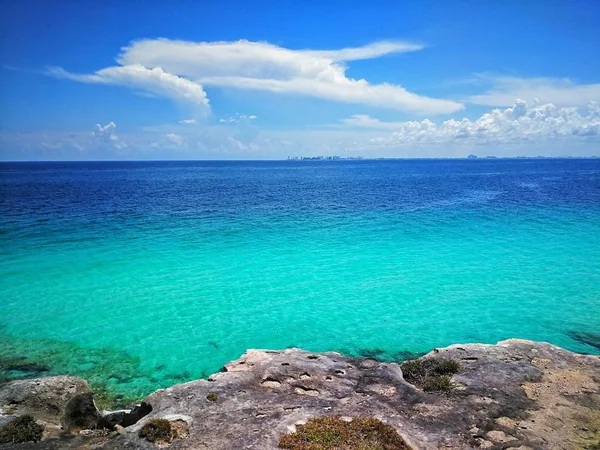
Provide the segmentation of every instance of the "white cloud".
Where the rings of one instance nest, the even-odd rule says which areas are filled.
[[[138,89],[142,89],[156,95],[173,99],[194,106],[195,112],[205,116],[210,111],[209,102],[201,84],[196,83],[182,77],[166,72],[161,67],[156,67],[149,69],[138,64],[110,67],[98,71],[93,74],[75,74],[58,67],[49,68],[48,73],[53,76],[86,83],[94,83],[120,85]]]
[[[361,47],[335,50],[292,50],[262,42],[252,42],[243,40],[232,42],[191,42],[162,39],[136,40],[123,50],[117,61],[123,66],[106,68],[89,75],[72,74],[60,68],[51,69],[51,74],[77,81],[116,84],[121,84],[181,100],[191,100],[209,107],[202,85],[266,91],[275,93],[301,95],[423,114],[447,114],[463,109],[463,105],[455,101],[426,97],[409,92],[401,86],[387,83],[371,84],[367,80],[347,78],[345,62],[380,57],[388,54],[420,50],[422,45],[399,42],[379,42]]]
[[[356,114],[342,120],[345,125],[364,128],[376,129],[393,130],[397,129],[402,126],[405,122],[383,122],[376,118],[372,118],[368,115]]]
[[[352,61],[376,58],[387,54],[407,52],[422,50],[424,46],[420,44],[409,43],[393,41],[382,41],[356,48],[348,48],[337,50],[306,51],[306,53],[323,58],[327,58],[336,61]]]
[[[255,115],[249,115],[237,113],[232,117],[218,119],[220,123],[237,123],[250,120],[256,120],[258,117]]]
[[[201,127],[174,125],[116,136],[116,124],[96,125],[94,132],[0,133],[0,148],[7,149],[4,159],[219,159],[264,159],[306,155],[324,155],[408,157],[446,157],[465,156],[471,153],[505,156],[529,155],[580,156],[600,156],[600,109],[596,103],[591,103],[587,109],[560,108],[550,104],[540,105],[517,101],[511,108],[497,109],[482,115],[476,119],[448,120],[438,124],[429,119],[405,122],[384,122],[366,115],[355,115],[345,120],[345,126],[309,129],[295,129],[249,130],[242,126],[205,125]]]
[[[228,138],[227,136],[227,141],[237,150],[247,150],[245,149],[249,148],[240,141],[230,136]]]
[[[164,137],[168,142],[177,146],[181,146],[185,144],[185,139],[183,136],[173,133],[168,133],[164,135]]]
[[[577,84],[570,79],[540,78],[523,78],[503,76],[480,75],[474,80],[491,84],[491,88],[485,93],[468,97],[464,100],[470,103],[488,106],[509,106],[513,104],[515,97],[532,103],[536,98],[542,103],[551,103],[560,107],[576,106],[580,107],[584,106],[590,101],[600,102],[600,84]]]
[[[369,143],[374,146],[385,147],[401,145],[421,145],[466,142],[481,144],[534,141],[548,139],[562,139],[592,136],[600,136],[600,109],[597,103],[590,102],[586,114],[580,114],[576,108],[559,108],[552,104],[540,105],[536,103],[530,105],[525,101],[517,100],[512,107],[504,110],[496,109],[483,115],[475,120],[463,119],[459,121],[453,119],[445,121],[439,126],[430,120],[401,122],[402,123],[381,122],[368,116],[353,116],[345,121],[347,124],[360,127],[389,128],[397,129],[391,136],[372,138]]]
[[[421,46],[402,43],[377,43],[358,48],[326,51],[312,50],[292,50],[262,42],[252,42],[245,40],[229,42],[194,42],[163,39],[147,39],[132,42],[130,46],[123,48],[117,62],[123,65],[141,64],[146,67],[161,67],[167,71],[185,76],[191,79],[203,76],[223,77],[236,76],[243,76],[251,78],[263,78],[286,79],[295,77],[336,80],[344,77],[342,66],[333,64],[338,62],[377,57],[392,53],[419,50]]]
[[[196,124],[196,120],[194,119],[184,119],[179,121],[180,124]]]
[[[107,125],[103,126],[96,124],[93,134],[96,137],[105,138],[109,140],[117,140],[116,131],[116,124],[111,121]]]
[[[128,145],[119,138],[116,134],[116,124],[111,121],[107,125],[103,126],[97,123],[93,132],[93,143],[98,146],[105,146],[109,145],[119,150],[125,149]],[[85,150],[85,145],[80,145],[80,150]]]
[[[371,85],[365,80],[349,79],[342,75],[338,80],[334,81],[327,79],[323,80],[310,78],[293,78],[284,80],[241,77],[203,77],[198,80],[208,86],[215,86],[268,91],[274,93],[303,95],[356,104],[407,111],[422,115],[431,114],[448,114],[463,109],[462,105],[453,101],[436,99],[417,95],[409,92],[401,86],[384,83],[376,85]]]

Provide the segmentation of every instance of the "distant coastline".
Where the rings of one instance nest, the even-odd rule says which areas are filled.
[[[518,159],[598,159],[600,156],[545,156],[541,155],[537,156],[497,156],[491,155],[479,156],[472,154],[465,157],[405,157],[375,157],[353,156],[326,155],[308,156],[288,156],[286,160],[291,161],[328,161],[351,160],[435,160],[443,160],[484,159],[486,160],[493,159],[513,160]]]
[[[481,156],[474,155],[471,157],[467,156],[459,157],[376,157],[354,156],[322,155],[312,156],[307,155],[303,156],[291,156],[281,159],[125,159],[121,160],[111,159],[97,159],[75,160],[65,159],[41,160],[22,160],[0,159],[0,164],[34,164],[39,165],[57,163],[61,164],[68,163],[117,163],[121,164],[132,163],[192,163],[201,162],[211,163],[226,162],[233,163],[238,162],[242,163],[261,162],[302,161],[429,161],[463,161],[468,159],[483,160],[502,160],[506,161],[515,160],[596,160],[600,159],[599,155],[587,156],[496,156],[491,155]]]

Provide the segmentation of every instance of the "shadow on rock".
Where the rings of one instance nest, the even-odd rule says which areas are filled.
[[[126,427],[133,425],[147,415],[152,411],[152,407],[149,403],[143,402],[138,406],[137,406],[130,411],[119,411],[107,414],[99,422],[100,427],[113,430],[117,424],[125,428]]]

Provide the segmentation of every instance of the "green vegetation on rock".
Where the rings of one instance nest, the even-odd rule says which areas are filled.
[[[450,359],[439,359],[427,358],[408,361],[404,362],[401,366],[405,380],[421,388],[425,391],[446,392],[452,390],[451,376],[460,370],[460,366],[458,362]]]
[[[28,442],[32,441],[37,442],[41,440],[43,435],[44,427],[36,422],[34,418],[30,415],[23,415],[14,419],[4,426],[0,427],[0,444],[14,444]]]
[[[428,377],[424,382],[422,387],[424,391],[431,392],[446,392],[451,391],[453,387],[451,379],[448,375],[443,375],[439,376]]]
[[[311,418],[306,424],[297,426],[297,431],[283,436],[280,440],[279,447],[283,449],[294,450],[405,450],[410,448],[392,426],[373,418],[355,418],[349,422],[336,417],[321,417],[319,418]]]
[[[139,432],[139,436],[151,442],[156,443],[166,443],[170,442],[173,438],[173,432],[171,424],[168,420],[164,419],[152,419],[141,428]]]

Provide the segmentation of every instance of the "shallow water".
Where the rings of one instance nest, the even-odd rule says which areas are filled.
[[[248,348],[281,348],[296,346],[315,351],[334,350],[392,360],[454,343],[495,341],[515,337],[547,341],[578,352],[599,353],[599,349],[573,337],[573,333],[599,333],[600,320],[600,160],[439,160],[425,161],[54,163],[4,163],[0,165],[1,210],[0,229],[0,352],[5,376],[14,377],[52,373],[71,373],[84,376],[113,393],[136,398],[161,387],[213,373]],[[21,368],[15,360],[34,364]]]

